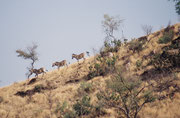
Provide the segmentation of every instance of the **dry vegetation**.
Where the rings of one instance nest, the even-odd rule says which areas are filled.
[[[34,78],[5,87],[0,88],[0,118],[59,118],[63,117],[70,118],[75,116],[78,117],[85,117],[92,118],[96,117],[109,118],[125,117],[122,112],[115,107],[104,105],[97,99],[97,93],[106,90],[106,82],[110,80],[114,77],[115,70],[111,70],[120,66],[123,71],[122,74],[124,78],[135,78],[143,81],[139,87],[147,86],[142,91],[142,96],[145,91],[151,91],[156,101],[145,104],[137,116],[143,118],[180,118],[180,73],[179,66],[175,67],[171,65],[159,63],[155,59],[155,64],[150,61],[155,58],[154,55],[163,53],[163,47],[167,47],[171,45],[173,40],[177,39],[180,35],[179,34],[180,23],[169,28],[174,32],[172,40],[166,43],[159,43],[159,39],[165,34],[162,32],[167,32],[168,28],[162,30],[151,34],[147,36],[136,39],[118,48],[118,51],[113,52],[113,57],[102,58],[97,55],[93,57],[87,58],[84,62],[83,60],[78,63],[71,64],[68,68],[66,67],[48,72],[43,76],[40,75],[38,78]],[[121,105],[121,103],[116,103],[112,101],[113,105]],[[106,62],[108,66],[104,66]],[[177,43],[180,43],[179,38]],[[143,46],[140,49],[139,46]],[[162,62],[166,63],[166,60]],[[76,111],[80,110],[80,112]]]

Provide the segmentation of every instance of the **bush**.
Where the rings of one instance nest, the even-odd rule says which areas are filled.
[[[169,36],[164,36],[160,38],[159,39],[159,43],[161,44],[165,44],[171,41],[171,38],[167,37]]]
[[[107,58],[106,63],[108,66],[109,67],[114,67],[117,59],[115,59],[117,58],[113,56],[112,58]]]
[[[102,105],[98,104],[95,106],[94,106],[92,111],[90,115],[90,118],[98,118],[96,117],[100,118],[98,117],[102,116],[106,114],[106,112]]]
[[[105,74],[103,69],[102,69],[100,64],[96,63],[95,62],[93,66],[92,64],[89,68],[90,71],[88,75],[87,74],[88,78],[86,79],[90,80],[90,79],[95,77],[98,76],[103,76]]]
[[[129,50],[132,50],[134,53],[135,51],[139,52],[143,50],[143,43],[138,41],[132,41],[129,45]]]
[[[88,80],[92,79],[93,77],[100,76],[104,76],[109,73],[114,71],[115,70],[115,66],[117,58],[118,57],[113,56],[112,58],[110,57],[102,57],[100,56],[96,58],[96,62],[89,67],[90,72],[89,72],[88,76]]]
[[[83,82],[84,83],[81,83],[80,87],[78,89],[78,94],[82,95],[87,94],[88,94],[93,91],[93,85],[91,83],[87,83]]]
[[[113,46],[114,44],[112,52],[118,52],[118,51],[122,44],[121,40],[114,40],[113,42],[112,40]]]
[[[61,112],[59,113],[63,113],[67,107],[67,102],[63,102],[63,104],[62,105],[58,104],[57,105],[55,112],[56,113]]]
[[[76,118],[76,114],[75,113],[71,111],[67,111],[64,115],[64,118]]]
[[[114,39],[113,41],[109,42],[105,41],[104,43],[104,47],[102,51],[106,53],[111,52],[118,52],[118,51],[122,44],[121,40],[118,40]]]
[[[157,69],[161,69],[165,68],[169,70],[169,69],[173,68],[180,67],[180,61],[179,63],[180,57],[180,53],[176,54],[174,54],[168,53],[168,50],[164,50],[162,53],[156,54],[152,57],[150,64],[151,64]]]
[[[62,104],[58,103],[56,107],[55,112],[56,116],[62,118],[60,117],[67,118],[76,118],[76,116],[75,112],[69,109],[68,106],[67,102],[66,101],[62,103],[64,104]]]
[[[136,67],[139,68],[142,66],[142,61],[141,60],[137,60],[136,63]]]
[[[81,99],[83,100],[77,101],[78,102],[73,105],[73,109],[74,109],[77,116],[87,115],[91,113],[92,107],[92,105],[90,103],[90,97],[89,96],[85,96]]]
[[[162,37],[158,39],[158,42],[161,44],[166,44],[170,42],[172,40],[174,33],[171,29],[169,32],[165,32]]]
[[[137,118],[137,116],[139,112],[146,103],[152,102],[156,99],[152,96],[152,92],[150,91],[145,91],[144,93],[145,87],[141,87],[141,81],[136,79],[137,78],[125,78],[121,75],[121,71],[117,71],[116,75],[110,80],[106,82],[106,90],[104,91],[99,92],[97,95],[98,100],[102,101],[106,106],[117,108],[122,114],[128,118],[135,117],[133,118]]]
[[[150,64],[152,64],[156,69],[160,69],[162,66],[161,54],[155,54],[152,58]]]

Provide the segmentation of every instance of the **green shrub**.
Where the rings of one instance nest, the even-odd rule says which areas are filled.
[[[119,49],[122,44],[121,40],[118,40],[114,39],[114,40],[109,42],[105,41],[104,42],[104,47],[102,51],[106,53],[109,52],[118,52]]]
[[[158,42],[161,44],[165,44],[169,43],[172,39],[174,34],[172,30],[168,31],[170,32],[165,32],[162,37],[158,39]]]
[[[88,94],[93,91],[93,85],[91,83],[87,83],[83,82],[84,83],[81,83],[80,87],[78,89],[78,94],[83,95],[81,94],[85,95],[83,94]]]
[[[91,113],[92,107],[92,105],[90,103],[90,97],[88,96],[84,96],[80,101],[76,101],[78,102],[73,105],[73,109],[74,109],[77,116],[87,115]]]
[[[143,50],[143,43],[139,41],[132,41],[129,45],[129,50],[132,50],[134,53],[135,51],[139,52]]]
[[[171,38],[167,37],[169,36],[164,36],[160,38],[159,39],[159,43],[161,44],[165,44],[171,41]]]
[[[98,57],[96,58],[96,62],[94,63],[90,66],[89,67],[90,72],[89,73],[87,77],[88,77],[87,79],[89,80],[97,76],[104,76],[109,73],[113,72],[115,70],[115,66],[117,59],[118,58],[114,56],[112,57]]]
[[[104,108],[105,107],[99,104],[95,105],[97,106],[94,106],[92,111],[90,115],[89,114],[90,118],[98,118],[96,117],[100,118],[98,117],[103,116],[106,114],[107,114],[107,113]]]
[[[71,111],[67,111],[64,115],[64,117],[62,118],[76,118],[76,116],[75,112]]]
[[[162,51],[164,52],[159,54],[153,55],[155,56],[151,59],[151,63],[149,64],[152,64],[155,68],[160,69],[164,68],[168,69],[178,67],[180,67],[180,61],[179,63],[180,58],[180,54],[174,54],[172,55],[167,52],[168,51]]]
[[[75,112],[69,109],[68,106],[67,102],[66,101],[61,104],[59,102],[56,107],[55,112],[56,116],[62,118],[76,118],[76,116]]]
[[[113,42],[115,46],[116,47],[120,47],[122,44],[121,40],[114,40]]]
[[[139,68],[142,66],[142,61],[141,60],[137,60],[136,63],[136,67]]]
[[[106,63],[108,66],[108,67],[112,67],[110,66],[114,67],[117,59],[115,59],[117,58],[113,56],[112,58],[107,58]]]
[[[103,102],[106,106],[117,108],[122,114],[128,118],[134,117],[132,118],[137,118],[137,115],[142,108],[146,103],[153,102],[155,99],[155,97],[153,97],[152,92],[148,91],[145,91],[145,87],[141,87],[141,82],[139,79],[133,78],[124,78],[121,73],[122,73],[121,71],[117,71],[117,72],[114,77],[106,82],[106,87],[105,91],[100,91],[97,95],[98,100]]]
[[[56,107],[55,113],[59,113],[57,112],[63,113],[67,107],[67,102],[66,101],[64,102],[63,103],[61,106],[59,102]]]
[[[162,66],[161,54],[155,54],[152,58],[150,64],[152,64],[156,69],[160,69]]]
[[[118,52],[118,51],[122,44],[121,40],[114,40],[113,42],[112,40],[113,46],[114,44],[112,51],[110,52]]]
[[[93,78],[97,76],[101,76],[105,74],[103,69],[100,64],[96,63],[95,63],[89,67],[90,72],[89,73],[87,76],[89,77],[86,79],[91,80],[89,79]]]

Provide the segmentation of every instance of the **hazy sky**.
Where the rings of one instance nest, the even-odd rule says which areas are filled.
[[[58,61],[65,59],[70,62],[75,62],[75,60],[72,61],[71,56],[72,53],[79,53],[87,51],[90,51],[92,56],[92,48],[98,49],[103,43],[103,39],[104,35],[102,29],[101,23],[104,14],[108,14],[111,16],[118,16],[123,19],[125,19],[124,23],[121,26],[124,32],[124,36],[129,39],[138,37],[144,35],[144,34],[141,28],[142,25],[149,25],[153,26],[153,30],[155,31],[159,30],[162,26],[166,26],[170,20],[172,24],[178,23],[178,17],[175,11],[174,3],[167,0],[0,0],[0,82],[0,86],[4,86],[20,81],[25,80],[26,67],[30,65],[30,61],[19,58],[15,52],[16,49],[23,49],[27,46],[31,45],[33,41],[39,45],[37,50],[39,54],[39,61],[35,65],[36,68],[44,67],[50,70],[55,69],[51,67],[53,62]],[[119,36],[121,36],[121,31],[118,32]]]

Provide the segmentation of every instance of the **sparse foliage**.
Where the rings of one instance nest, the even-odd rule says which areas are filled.
[[[16,50],[16,52],[18,55],[16,56],[21,57],[26,60],[31,60],[31,65],[32,66],[28,67],[29,72],[31,68],[32,70],[34,68],[34,64],[37,60],[38,62],[38,55],[36,51],[36,50],[38,46],[37,44],[33,44],[33,45],[26,48],[26,50],[22,50],[20,49]],[[30,74],[27,74],[28,76],[29,79]]]
[[[162,37],[160,38],[159,38],[158,42],[161,44],[165,44],[171,41],[174,35],[173,31],[171,30],[169,31],[164,33]]]
[[[93,87],[92,83],[88,83],[84,82],[82,83],[81,83],[80,87],[78,89],[78,94],[81,95],[87,95],[93,91]]]
[[[144,31],[145,35],[148,35],[152,33],[152,31],[153,27],[150,25],[142,25],[142,30]]]
[[[144,91],[146,87],[147,86],[142,87],[141,83],[142,82],[134,78],[124,78],[119,70],[112,80],[107,81],[107,88],[104,92],[102,91],[97,94],[98,99],[104,102],[104,104],[110,107],[113,107],[117,109],[124,114],[125,117],[126,115],[126,118],[137,118],[137,116],[139,112],[145,104],[150,103],[148,102],[153,102],[155,99],[150,91]]]
[[[110,57],[106,57],[98,56],[96,59],[95,63],[94,63],[90,66],[89,67],[90,73],[89,71],[88,78],[89,79],[90,79],[97,76],[104,76],[108,74],[109,73],[113,72],[115,70],[115,66],[117,59],[117,57],[116,56]]]
[[[71,110],[68,106],[68,104],[66,101],[62,103],[63,104],[58,103],[55,110],[55,113],[58,118],[76,118],[76,116],[75,112]]]
[[[179,42],[180,41],[178,37],[177,39],[173,40],[171,40],[171,44],[170,45],[163,48],[162,51],[162,52],[155,54],[152,58],[150,64],[151,64],[157,69],[164,69],[162,68],[166,69],[165,68],[168,70],[175,68],[180,67],[180,63],[179,61],[180,57],[180,53],[179,51],[180,47]]]
[[[124,20],[117,18],[119,17],[108,16],[110,15],[105,14],[104,17],[104,21],[102,21],[102,23],[103,29],[106,35],[104,43],[104,47],[105,47],[107,51],[108,48],[108,51],[116,51],[119,49],[117,48],[121,46],[121,42],[114,34],[114,32],[119,30],[120,25],[123,21]]]
[[[137,52],[135,51],[140,52],[143,48],[143,43],[139,41],[131,41],[129,44],[129,50],[132,50],[133,52]]]
[[[84,96],[81,100],[76,102],[73,106],[73,108],[75,111],[78,117],[79,116],[86,115],[90,114],[92,109],[92,105],[90,103],[91,98],[88,96]]]
[[[139,69],[142,65],[142,61],[141,60],[137,60],[136,63],[136,67]]]
[[[112,15],[112,17],[106,14],[104,16],[104,21],[102,21],[102,25],[105,33],[106,33],[106,39],[111,41],[113,38],[113,40],[117,38],[114,37],[114,31],[117,31],[118,30],[120,25],[123,21],[124,20],[121,20],[117,17],[113,17]]]

